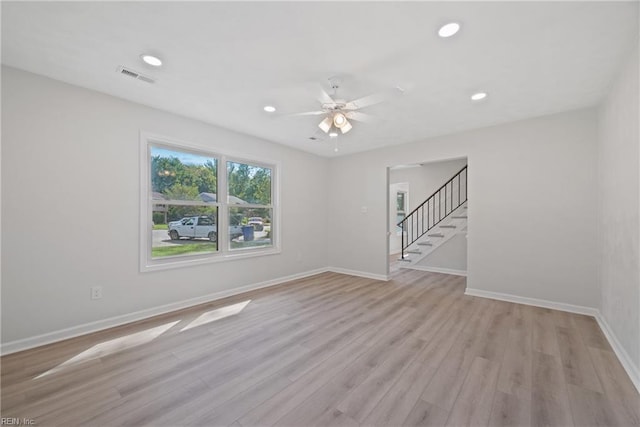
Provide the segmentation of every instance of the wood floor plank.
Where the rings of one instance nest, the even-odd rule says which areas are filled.
[[[577,426],[621,426],[626,425],[620,423],[621,421],[616,414],[612,406],[605,395],[570,384],[568,384],[568,390],[572,411],[574,421]]]
[[[444,426],[449,415],[448,411],[443,410],[437,406],[419,399],[412,410],[402,424],[403,426],[412,427],[440,427]]]
[[[322,427],[326,426],[345,427],[358,427],[361,425],[347,415],[336,409],[327,411],[318,418],[315,423],[308,425]]]
[[[213,426],[224,425],[230,425],[246,413],[259,405],[272,396],[291,384],[287,378],[278,374],[274,374],[241,393],[234,396],[229,399],[219,399],[218,394],[211,392],[204,393],[200,400],[202,404],[197,407],[192,405],[192,410],[179,422],[194,425],[209,425]]]
[[[589,347],[589,351],[597,374],[605,394],[615,413],[621,421],[623,425],[636,426],[640,426],[640,396],[615,355],[612,351]]]
[[[294,378],[288,377],[292,382],[289,386],[277,393],[257,407],[246,414],[238,421],[244,426],[252,426],[256,425],[269,426],[274,424],[288,413],[306,400],[321,387],[331,380],[334,376],[345,369],[370,349],[357,342],[352,342],[325,360],[326,362],[315,366],[303,375]],[[286,368],[280,373],[287,374]]]
[[[531,330],[517,329],[512,329],[508,332],[507,339],[507,347],[501,365],[497,388],[504,393],[510,394],[524,400],[530,400],[531,396],[532,382],[533,353],[532,350],[532,335]]]
[[[81,395],[72,400],[67,400],[63,397],[53,397],[39,401],[37,404],[33,404],[26,406],[21,410],[20,414],[29,414],[28,418],[35,419],[42,425],[70,425],[67,421],[69,417],[72,413],[74,418],[78,419],[91,416],[91,414],[99,413],[116,405],[121,400],[121,396],[114,388],[101,388],[99,389],[92,389],[83,395]],[[10,417],[19,415],[10,410],[7,411],[3,410],[3,417]]]
[[[479,348],[478,356],[499,363],[502,361],[507,344],[509,335],[513,322],[512,310],[513,304],[500,301],[496,301],[492,315],[484,337]]]
[[[624,369],[622,365],[613,352],[614,351],[603,350],[599,348],[588,347],[589,354],[593,363],[594,368],[603,387],[604,392],[608,395],[616,398],[631,397],[640,397],[636,391],[634,386]]]
[[[314,423],[329,412],[336,410],[338,405],[348,394],[352,390],[356,389],[379,366],[393,353],[397,345],[400,345],[411,336],[403,333],[415,323],[415,312],[407,310],[398,319],[397,324],[380,334],[365,354],[361,356],[339,373],[304,402],[279,420],[275,425],[300,425],[305,420],[310,423]]]
[[[530,334],[532,334],[533,328],[533,323],[534,307],[528,305],[520,304],[512,304],[512,310],[513,322],[512,329]]]
[[[0,358],[2,417],[33,418],[37,426],[135,426],[228,425],[236,427],[263,426],[321,426],[484,425],[550,426],[599,425],[640,426],[640,397],[593,318],[465,295],[465,277],[394,268],[387,282],[335,273],[324,273],[265,289],[257,290]]]
[[[594,368],[587,348],[584,344],[578,330],[560,327],[556,327],[561,356],[562,361],[567,383],[577,385],[601,393],[603,392],[600,382]]]
[[[551,426],[564,427],[574,425],[568,395],[567,386],[564,379],[564,375],[562,363],[559,357],[539,352],[534,352],[533,357],[533,363],[531,407],[531,426]]]
[[[222,373],[209,373],[201,375],[201,379],[214,390],[211,394],[212,400],[224,402],[227,399],[245,391],[250,388],[254,387],[263,380],[278,372],[288,365],[303,357],[307,354],[305,350],[300,347],[293,347],[282,352],[279,357],[268,358],[262,363],[255,364],[251,362],[241,363]]]
[[[441,364],[437,367],[437,371],[421,397],[425,401],[436,405],[447,411],[451,410],[472,364],[480,348],[484,334],[491,320],[493,301],[486,300],[480,305],[490,309],[479,310],[472,316]]]
[[[398,327],[409,322],[412,316],[412,311],[396,311],[380,329],[370,329],[365,333],[369,340],[373,342],[373,347],[367,346],[358,340],[351,343],[334,355],[330,357],[322,365],[313,367],[309,372],[300,377],[295,378],[296,382],[239,420],[242,425],[273,425],[287,415],[288,417],[284,422],[294,422],[298,419],[312,418],[308,414],[313,414],[317,407],[314,403],[325,396],[332,401],[320,413],[316,413],[316,417],[320,417],[324,412],[333,408],[340,398],[335,392],[325,393],[318,390],[323,387],[349,390],[362,380],[357,377],[363,378],[393,350],[393,345],[396,341]],[[327,385],[336,375],[340,375],[340,381],[333,385]],[[307,413],[303,403],[312,406],[311,410]],[[312,401],[310,395],[319,393]],[[284,368],[282,372],[290,373],[288,368]]]
[[[449,315],[443,325],[438,329],[434,328],[434,335],[427,337],[420,337],[428,342],[424,349],[417,356],[418,361],[434,369],[438,368],[462,333],[463,328],[475,312],[481,309],[478,307],[474,307],[471,299],[459,303],[455,310],[449,310]]]
[[[317,425],[321,419],[327,417],[327,414],[342,413],[335,408],[337,404],[348,389],[340,380],[332,379],[317,390],[303,402],[274,423],[273,425],[280,426]],[[360,374],[356,371],[355,375]]]
[[[574,322],[580,334],[585,345],[604,350],[612,350],[605,336],[594,317],[590,316],[575,314],[574,317]]]
[[[576,317],[581,315],[555,310],[551,310],[551,317],[555,325],[565,328],[576,328]]]
[[[498,390],[495,395],[489,420],[488,425],[495,427],[525,427],[531,425],[531,407],[530,405],[531,399],[521,399],[513,395]]]
[[[532,308],[533,318],[532,322],[533,330],[532,343],[534,351],[551,355],[555,355],[559,356],[560,354],[557,338],[555,331],[555,324],[553,316],[553,310],[538,308]]]
[[[92,416],[78,420],[76,414],[69,414],[66,425],[86,425],[93,426],[122,425],[139,425],[150,419],[157,410],[175,405],[179,406],[193,396],[206,390],[207,386],[200,381],[191,379],[185,380],[179,378],[174,381],[164,383],[151,389],[137,392],[129,398],[121,398],[110,407]]]
[[[359,422],[363,422],[366,417],[377,405],[380,399],[384,396],[394,383],[400,376],[404,369],[416,355],[425,345],[423,341],[411,338],[404,343],[398,346],[398,351],[393,353],[376,368],[372,372],[362,383],[348,393],[344,399],[337,405],[337,409]]]
[[[411,412],[418,401],[423,391],[435,373],[435,369],[430,368],[414,359],[402,373],[398,379],[389,390],[375,406],[375,407],[361,424],[368,426],[390,426],[401,425]]]
[[[447,426],[462,426],[487,425],[491,414],[492,405],[499,373],[499,364],[480,357],[476,357],[473,362],[464,383],[447,420]]]

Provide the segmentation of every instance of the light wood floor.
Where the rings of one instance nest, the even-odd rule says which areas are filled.
[[[465,278],[400,269],[389,283],[328,273],[122,327],[3,357],[2,362],[2,417],[32,418],[38,426],[183,425],[216,426],[308,426],[491,425],[536,426],[639,425],[640,399],[593,318],[463,295]]]

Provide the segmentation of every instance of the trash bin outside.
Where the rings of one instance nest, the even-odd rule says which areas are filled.
[[[253,225],[249,225],[245,226],[242,226],[243,237],[244,241],[253,241],[254,239],[254,229]]]

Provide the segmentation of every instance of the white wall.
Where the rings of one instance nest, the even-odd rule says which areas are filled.
[[[389,183],[392,184],[401,182],[405,182],[409,183],[411,195],[409,207],[409,211],[413,210],[430,196],[456,173],[465,166],[467,162],[466,158],[457,159],[426,163],[419,167],[398,169],[391,169],[389,172]]]
[[[262,140],[224,130],[199,122],[10,68],[2,68],[2,337],[4,343],[158,306],[327,267],[326,213],[328,160]],[[150,273],[139,273],[138,217],[139,213],[139,130],[245,155],[250,158],[275,160],[281,162],[282,254]],[[89,297],[89,287],[103,285],[104,299],[91,301]]]
[[[554,115],[447,136],[432,138],[422,142],[364,152],[331,160],[329,204],[343,207],[329,213],[331,251],[329,257],[330,266],[382,275],[386,274],[387,166],[467,157],[469,169],[468,250],[468,287],[477,289],[597,308],[601,302],[596,277],[596,203],[594,189],[596,185],[596,110],[589,109]]]
[[[602,313],[613,332],[635,366],[637,376],[640,372],[640,184],[639,90],[639,80],[638,53],[637,48],[629,58],[600,110],[599,120],[598,163],[599,178],[598,182],[599,212],[598,244],[600,261],[599,278],[602,295]]]

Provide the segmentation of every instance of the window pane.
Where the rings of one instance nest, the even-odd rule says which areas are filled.
[[[405,207],[406,206],[405,201],[405,193],[403,192],[397,192],[397,211],[404,211],[406,210]]]
[[[229,233],[230,249],[237,249],[267,246],[272,244],[272,209],[266,208],[247,208],[233,207],[229,209]]]
[[[151,171],[152,197],[153,201],[162,200],[180,200],[212,202],[216,202],[217,186],[217,159],[215,158],[179,150],[155,146],[151,146]]]
[[[209,253],[217,251],[217,232],[218,212],[217,207],[199,206],[186,206],[164,205],[154,203],[152,211],[152,258],[160,258],[183,255],[190,255],[204,253]]]
[[[228,184],[228,202],[231,204],[258,204],[267,205],[271,204],[271,186],[272,172],[270,168],[254,166],[246,164],[234,162],[227,162]]]

